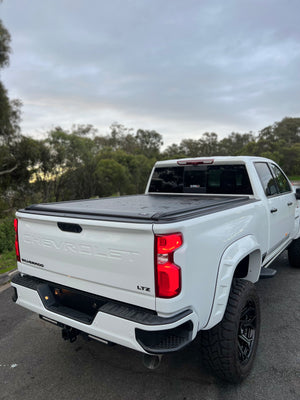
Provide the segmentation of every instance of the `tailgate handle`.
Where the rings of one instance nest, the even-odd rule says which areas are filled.
[[[64,231],[65,232],[81,233],[82,232],[82,228],[79,224],[67,223],[62,222],[58,222],[57,224],[60,230]]]

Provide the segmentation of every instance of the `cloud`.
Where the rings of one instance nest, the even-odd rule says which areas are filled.
[[[106,129],[114,120],[137,127],[156,129],[163,134],[168,141],[180,141],[183,136],[196,137],[205,131],[215,131],[223,135],[236,131],[244,132],[259,129],[284,117],[299,115],[300,93],[300,32],[298,19],[300,4],[297,0],[283,1],[236,0],[218,1],[175,0],[163,2],[158,0],[147,1],[113,0],[109,2],[92,0],[88,2],[64,0],[20,2],[16,0],[10,0],[2,3],[3,20],[12,35],[14,52],[11,59],[11,67],[3,73],[5,83],[11,93],[24,101],[23,130],[31,134],[58,124],[71,126],[75,122],[95,124],[101,130]]]

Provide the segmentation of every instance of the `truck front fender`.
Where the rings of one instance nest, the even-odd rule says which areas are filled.
[[[261,264],[261,254],[260,247],[256,239],[253,235],[248,235],[233,243],[225,250],[221,258],[219,265],[215,289],[215,293],[212,308],[208,322],[203,329],[210,329],[222,320],[227,304],[233,278],[237,266],[245,257],[249,256],[248,274],[243,278],[254,283],[259,279]]]

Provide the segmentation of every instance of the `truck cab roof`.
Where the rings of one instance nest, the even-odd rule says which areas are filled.
[[[157,161],[154,166],[155,167],[165,166],[182,165],[189,165],[190,161],[190,165],[205,164],[209,165],[210,164],[246,164],[250,162],[271,162],[272,160],[263,157],[249,156],[206,156],[208,157],[181,158],[161,161]]]

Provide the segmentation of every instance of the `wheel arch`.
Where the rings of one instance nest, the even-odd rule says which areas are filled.
[[[261,267],[261,252],[260,247],[256,239],[253,235],[247,235],[228,246],[221,258],[219,265],[215,288],[215,294],[209,319],[206,325],[201,329],[210,329],[222,320],[227,304],[233,278],[236,277],[244,279],[254,283],[258,281]]]

